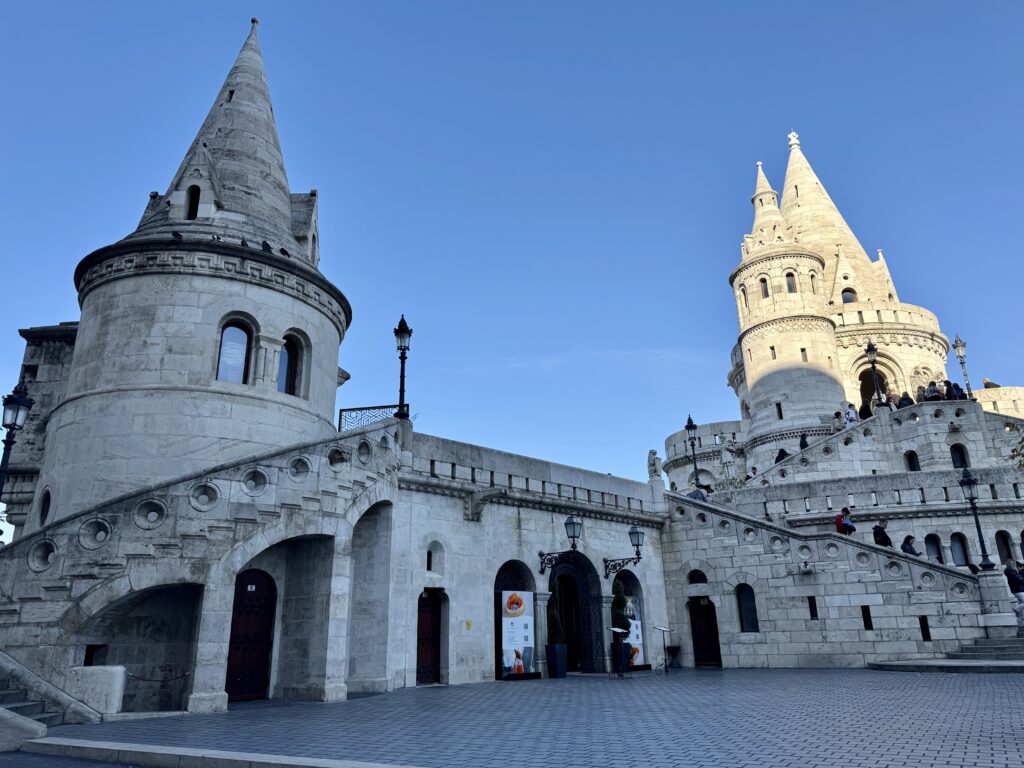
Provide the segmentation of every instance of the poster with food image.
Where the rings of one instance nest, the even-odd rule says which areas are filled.
[[[517,591],[501,591],[502,641],[502,667],[504,676],[534,673],[534,637],[533,592]]]
[[[631,666],[641,665],[646,663],[643,650],[642,619],[639,601],[635,596],[627,596],[625,612],[631,623],[629,636],[626,642],[630,643],[632,647],[630,663]]]

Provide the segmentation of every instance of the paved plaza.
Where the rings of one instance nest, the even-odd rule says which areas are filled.
[[[572,676],[567,679],[406,689],[390,694],[331,704],[270,702],[238,706],[228,713],[67,726],[50,729],[53,737],[283,755],[319,757],[429,768],[538,768],[650,768],[684,766],[906,767],[1019,766],[1024,758],[1024,675],[887,673],[861,670],[684,671],[668,678],[642,672],[625,682],[601,676]],[[47,756],[0,754],[0,767],[65,765]],[[68,768],[96,764],[69,760]]]

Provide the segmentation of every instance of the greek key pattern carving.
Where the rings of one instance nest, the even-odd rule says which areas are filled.
[[[833,321],[827,318],[810,316],[801,316],[767,321],[757,325],[744,332],[740,337],[740,341],[757,341],[769,337],[773,337],[779,334],[804,332],[829,333],[833,331],[835,327]]]
[[[341,306],[318,287],[290,272],[240,257],[219,254],[159,252],[115,256],[105,260],[87,270],[79,283],[80,297],[99,285],[118,279],[138,274],[177,274],[219,277],[256,285],[260,285],[296,298],[316,308],[333,321],[343,335],[346,328],[346,318]]]

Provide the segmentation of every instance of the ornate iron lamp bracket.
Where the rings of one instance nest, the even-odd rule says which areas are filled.
[[[610,575],[617,573],[630,564],[638,564],[642,557],[638,552],[634,557],[615,559],[603,558],[605,569],[605,578],[609,578]]]

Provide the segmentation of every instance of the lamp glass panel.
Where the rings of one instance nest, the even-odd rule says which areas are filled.
[[[3,427],[9,429],[13,427],[17,427],[17,408],[15,404],[6,398],[3,407]]]
[[[30,407],[22,403],[18,405],[16,416],[16,424],[19,429],[23,428],[30,410]]]

